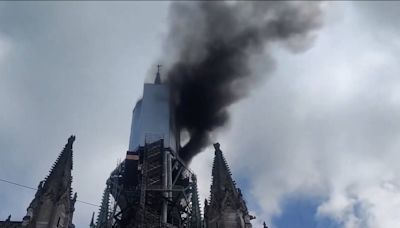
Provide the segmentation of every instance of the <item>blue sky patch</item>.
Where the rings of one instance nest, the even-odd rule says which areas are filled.
[[[303,197],[290,197],[284,200],[282,207],[282,214],[272,219],[272,222],[276,228],[340,228],[341,226],[336,222],[331,219],[325,217],[323,218],[319,218],[315,217],[318,206],[321,202],[321,200],[311,198]]]

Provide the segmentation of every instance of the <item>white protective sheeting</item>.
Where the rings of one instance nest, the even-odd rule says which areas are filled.
[[[150,143],[163,139],[165,148],[170,148],[176,152],[176,144],[173,123],[171,116],[170,100],[169,99],[170,94],[169,87],[165,84],[145,84],[142,100],[137,103],[133,111],[131,131],[129,151],[136,151],[138,147]]]

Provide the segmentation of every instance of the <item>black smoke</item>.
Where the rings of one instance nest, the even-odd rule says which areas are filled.
[[[166,44],[167,49],[165,59],[171,60],[166,80],[171,86],[173,102],[175,109],[176,121],[180,129],[184,129],[191,135],[188,143],[183,145],[180,155],[187,163],[209,143],[211,134],[214,130],[225,125],[229,119],[228,107],[233,103],[246,96],[249,88],[257,81],[251,69],[251,57],[259,54],[263,57],[272,55],[270,45],[279,42],[293,51],[302,51],[308,47],[314,36],[314,32],[321,24],[321,7],[319,2],[227,2],[218,1],[214,2],[189,2],[173,3],[170,10],[170,21],[169,34]],[[271,58],[265,58],[266,72],[271,68]]]

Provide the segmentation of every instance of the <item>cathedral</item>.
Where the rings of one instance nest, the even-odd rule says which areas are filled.
[[[219,144],[214,144],[215,153],[212,170],[212,181],[209,199],[204,202],[203,214],[201,213],[196,176],[179,156],[180,144],[180,137],[172,117],[169,99],[169,90],[168,85],[161,83],[159,71],[154,83],[145,83],[142,100],[138,101],[133,111],[129,148],[124,159],[111,173],[107,180],[100,208],[96,220],[94,212],[89,225],[90,228],[205,228],[252,228],[251,220],[256,217],[250,215],[241,191],[236,185]],[[76,136],[71,136],[52,168],[50,173],[44,181],[40,182],[33,200],[27,208],[26,216],[20,221],[11,220],[11,216],[4,221],[0,221],[0,228],[14,228],[18,227],[37,228],[54,228],[58,227],[71,228],[75,227],[73,223],[74,206],[78,195],[72,192],[72,147]]]

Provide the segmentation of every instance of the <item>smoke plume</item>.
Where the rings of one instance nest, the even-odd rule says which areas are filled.
[[[247,91],[257,81],[250,67],[251,57],[260,54],[271,56],[270,44],[280,42],[293,51],[297,52],[305,50],[311,42],[315,34],[313,33],[321,24],[321,7],[319,2],[227,2],[217,1],[209,2],[173,3],[170,10],[170,24],[168,38],[165,45],[168,49],[166,59],[172,59],[166,78],[171,87],[177,125],[189,133],[190,138],[187,144],[183,145],[180,155],[187,163],[208,144],[212,131],[225,125],[229,119],[228,106],[247,95]],[[270,69],[272,65],[271,58],[265,58],[265,65]]]

